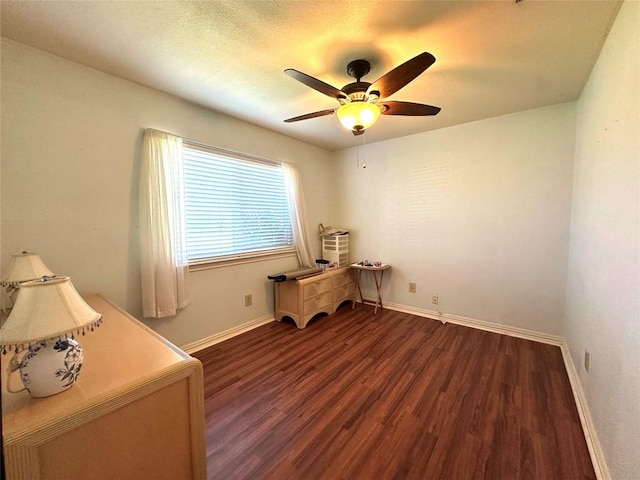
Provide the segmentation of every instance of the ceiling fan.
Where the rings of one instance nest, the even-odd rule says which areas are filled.
[[[370,63],[366,60],[362,59],[351,61],[347,67],[347,74],[357,80],[346,85],[340,90],[320,80],[292,68],[284,70],[286,74],[306,85],[326,95],[335,99],[340,103],[339,107],[319,111],[287,119],[283,122],[290,123],[336,113],[341,123],[355,135],[360,135],[376,121],[380,114],[387,115],[420,116],[436,115],[441,109],[434,106],[409,102],[383,100],[391,95],[412,81],[435,62],[435,57],[428,52],[424,52],[391,70],[373,83],[364,82],[360,79],[370,72]]]

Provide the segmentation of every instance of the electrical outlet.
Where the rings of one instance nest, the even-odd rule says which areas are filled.
[[[590,354],[589,352],[585,350],[584,355],[584,367],[587,373],[589,373],[590,369]]]
[[[416,283],[409,283],[409,292],[412,293],[416,293],[417,289]]]
[[[438,305],[439,303],[439,295],[432,295],[432,304],[434,305]]]
[[[245,306],[251,306],[252,304],[252,294],[246,294],[244,298],[245,300]]]

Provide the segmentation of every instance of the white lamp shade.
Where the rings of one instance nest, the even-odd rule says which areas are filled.
[[[58,277],[42,281],[32,281],[21,284],[15,305],[5,323],[0,330],[0,345],[4,347],[9,346],[23,346],[40,341],[79,334],[87,329],[91,329],[101,323],[101,315],[84,302],[71,283],[69,277]]]
[[[25,253],[12,255],[11,259],[5,274],[0,280],[1,285],[17,285],[22,282],[39,279],[44,276],[52,277],[55,274],[49,270],[37,253],[23,252]]]

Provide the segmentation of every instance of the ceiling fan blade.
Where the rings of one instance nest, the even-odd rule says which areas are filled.
[[[381,113],[385,115],[423,116],[435,115],[440,112],[441,108],[439,107],[428,105],[409,102],[395,101],[386,101],[380,103],[383,105],[383,109],[381,109]]]
[[[405,86],[418,76],[434,63],[436,59],[433,55],[427,52],[423,52],[417,56],[398,66],[377,80],[368,88],[367,93],[374,91],[380,92],[379,98],[384,98],[388,97]]]
[[[318,117],[333,114],[337,109],[328,109],[311,113],[291,118],[284,120],[285,123],[290,123],[299,121]]]
[[[343,92],[332,86],[320,80],[297,70],[289,68],[284,70],[284,73],[306,85],[326,95],[335,99],[348,97]]]

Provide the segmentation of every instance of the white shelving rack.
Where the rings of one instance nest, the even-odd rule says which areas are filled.
[[[329,235],[322,236],[322,255],[323,259],[335,264],[340,268],[349,265],[349,236],[348,232],[343,234]]]

